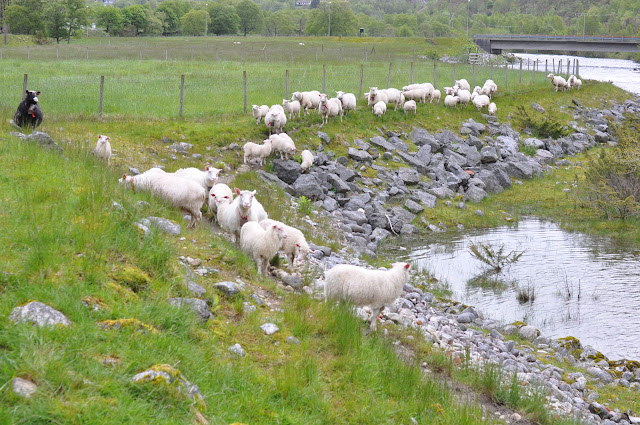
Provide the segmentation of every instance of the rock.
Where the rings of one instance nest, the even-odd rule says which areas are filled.
[[[421,163],[425,166],[428,165],[431,160],[432,155],[431,154],[431,146],[427,144],[427,145],[422,146],[420,147],[415,155],[415,159]]]
[[[239,357],[243,357],[245,356],[245,352],[244,350],[239,343],[237,343],[232,346],[228,348],[228,351],[238,356]]]
[[[282,278],[283,283],[295,289],[300,289],[302,286],[303,282],[301,277],[294,275],[290,275],[288,274]]]
[[[486,191],[480,187],[474,186],[469,186],[465,192],[463,199],[465,202],[467,201],[475,203],[481,202],[487,195]]]
[[[471,312],[463,312],[463,313],[457,316],[456,319],[459,323],[470,323],[474,321],[475,319],[475,315]]]
[[[540,105],[537,103],[533,102],[531,105],[532,108],[537,111],[541,113],[545,113],[545,109]]]
[[[294,189],[288,184],[283,181],[275,175],[267,172],[261,169],[256,171],[259,176],[266,181],[270,182],[275,184],[282,189],[287,193],[291,195],[295,195]]]
[[[591,402],[588,407],[588,410],[592,413],[598,416],[602,419],[609,419],[613,417],[613,414],[603,405],[599,403],[595,402]]]
[[[502,158],[507,158],[507,157],[516,155],[519,151],[519,146],[517,140],[510,136],[503,136],[505,135],[497,137],[495,142],[496,146],[499,150]]]
[[[70,326],[71,322],[64,314],[43,303],[36,301],[32,301],[21,307],[15,307],[8,318],[15,323],[31,323],[41,327],[46,326],[53,326],[57,325],[64,326]]]
[[[396,150],[395,146],[391,143],[390,143],[382,137],[380,136],[376,136],[372,138],[371,137],[370,142],[371,144],[381,149],[385,152],[393,152]]]
[[[297,179],[293,185],[293,189],[297,197],[304,196],[312,201],[322,200],[326,197],[323,189],[322,188],[321,183],[314,174],[310,173],[311,174],[303,174]]]
[[[539,149],[543,149],[545,146],[544,142],[536,138],[527,138],[522,141],[523,145],[535,148],[536,150]]]
[[[613,377],[606,371],[598,367],[593,366],[588,368],[587,367],[586,372],[595,378],[596,378],[605,384],[608,384],[613,382]]]
[[[12,391],[18,396],[25,398],[30,398],[36,393],[37,389],[37,385],[31,381],[17,377],[12,379]]]
[[[299,345],[301,344],[300,340],[297,338],[292,336],[288,336],[285,341],[290,344]]]
[[[438,198],[439,199],[451,198],[456,195],[455,194],[452,190],[446,187],[442,186],[440,187],[436,187],[425,190],[428,191],[426,192]]]
[[[547,150],[545,149],[539,149],[536,151],[536,155],[534,158],[535,161],[542,165],[549,164],[553,163],[555,159],[553,154]]]
[[[227,281],[222,281],[224,282],[219,282],[214,284],[214,288],[220,291],[226,295],[228,297],[232,297],[238,294],[240,291],[237,284],[233,282]]]
[[[499,156],[497,151],[495,147],[491,146],[487,146],[482,148],[480,152],[481,158],[481,163],[485,164],[488,163],[494,163],[498,161],[499,160]]]
[[[417,184],[421,181],[418,173],[414,169],[408,168],[400,168],[398,171],[398,177],[403,181],[405,185],[413,185]]]
[[[425,207],[428,208],[435,208],[437,205],[437,197],[433,195],[426,192],[420,190],[416,190],[413,194],[413,197]]]
[[[257,308],[253,305],[248,302],[244,301],[246,302],[243,302],[243,311],[245,315],[249,315],[255,312]]]
[[[206,293],[206,289],[199,285],[195,281],[196,277],[194,273],[184,264],[185,274],[184,283],[189,291],[198,297],[202,297]]]
[[[179,307],[187,306],[202,319],[203,323],[210,319],[212,315],[207,304],[204,300],[192,298],[170,298],[168,300],[169,304]]]
[[[524,325],[526,326],[523,326],[518,330],[518,334],[523,338],[529,341],[532,341],[540,335],[540,331],[536,328],[532,326],[528,325]]]
[[[421,205],[414,201],[410,199],[407,199],[404,205],[410,211],[415,214],[418,214],[425,210],[424,209]]]
[[[176,236],[180,235],[181,231],[181,226],[167,219],[159,217],[150,216],[140,221],[142,224],[148,227],[152,224],[162,231],[169,234]]]
[[[195,400],[197,403],[204,404],[204,399],[197,385],[190,382],[185,378],[179,370],[167,364],[158,364],[160,365],[155,365],[148,369],[135,375],[131,380],[135,383],[150,383],[154,385],[163,384],[171,387],[176,388],[190,399]]]
[[[323,202],[323,208],[329,212],[332,212],[338,209],[339,205],[337,201],[333,198],[327,197]]]
[[[301,173],[301,168],[299,163],[292,160],[288,160],[274,159],[272,162],[274,168],[274,172],[277,177],[281,180],[288,184],[293,184],[297,180]]]
[[[278,326],[272,323],[266,323],[259,327],[261,328],[266,335],[271,335],[279,331],[279,330]]]
[[[348,156],[355,161],[362,162],[372,162],[373,160],[372,156],[367,152],[363,150],[359,150],[351,147],[348,150]]]
[[[318,131],[317,135],[324,143],[329,144],[330,142],[330,140],[329,136],[325,133],[321,131]]]
[[[410,137],[411,141],[417,146],[421,147],[422,146],[428,145],[436,151],[441,147],[438,142],[433,135],[432,136],[429,132],[422,128],[417,128],[411,132]]]
[[[62,148],[46,133],[38,131],[35,131],[30,134],[25,136],[24,140],[29,142],[33,141],[46,148],[47,149],[52,149],[62,151]]]
[[[328,173],[330,174],[327,174],[327,180],[332,186],[336,193],[345,193],[349,191],[350,189],[349,185],[344,181],[337,175],[332,173]]]
[[[474,119],[470,119],[462,124],[462,128],[468,128],[473,135],[478,136],[483,133],[485,132],[486,128],[484,124],[478,123],[473,120]]]
[[[422,173],[426,173],[427,171],[427,167],[419,160],[414,156],[410,154],[398,151],[397,154],[404,162],[411,166],[415,168],[420,172]]]

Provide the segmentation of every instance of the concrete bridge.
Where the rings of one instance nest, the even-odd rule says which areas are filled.
[[[525,51],[530,50],[541,51],[602,52],[640,52],[640,38],[636,37],[600,37],[560,36],[521,35],[497,34],[478,34],[473,37],[474,41],[480,48],[489,53],[496,54],[500,54],[504,50],[510,50]]]

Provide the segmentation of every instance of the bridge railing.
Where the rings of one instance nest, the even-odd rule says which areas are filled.
[[[564,41],[583,41],[594,42],[598,41],[613,42],[619,42],[635,44],[640,44],[640,37],[610,36],[556,36],[534,35],[502,34],[477,34],[473,36],[474,41],[478,39],[488,39],[486,38],[499,39],[526,40]]]

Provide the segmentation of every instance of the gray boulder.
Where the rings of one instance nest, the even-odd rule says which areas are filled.
[[[149,228],[152,224],[153,225],[163,232],[169,234],[176,236],[180,235],[181,231],[181,227],[180,225],[169,220],[161,217],[150,216],[141,220],[141,223]]]
[[[410,211],[415,214],[418,214],[422,212],[425,208],[423,207],[418,203],[410,199],[407,199],[404,205]]]
[[[328,144],[330,143],[330,139],[328,135],[326,133],[319,131],[318,131],[317,135],[324,143]]]
[[[222,281],[224,282],[219,282],[214,284],[214,288],[220,291],[224,294],[229,297],[232,297],[236,295],[240,292],[240,290],[237,284],[233,282],[227,281]]]
[[[205,322],[211,318],[212,316],[207,304],[204,300],[192,298],[168,298],[168,303],[174,306],[179,307],[187,306],[195,313],[200,317],[203,322]]]
[[[455,196],[455,194],[452,190],[447,187],[441,186],[440,187],[436,187],[427,189],[426,192],[434,196],[439,199],[453,198],[451,197]]]
[[[327,180],[332,186],[336,193],[345,193],[349,191],[350,189],[349,185],[344,181],[337,175],[332,173],[328,173],[327,176]]]
[[[328,197],[323,201],[323,203],[322,207],[329,212],[333,212],[339,208],[339,204],[338,203],[334,198]]]
[[[481,163],[493,163],[497,162],[500,158],[500,157],[496,148],[492,146],[487,146],[482,148],[480,152],[481,158]]]
[[[543,149],[545,146],[544,142],[536,138],[527,138],[522,141],[523,145],[535,148],[536,149]]]
[[[30,398],[36,393],[37,389],[37,385],[34,383],[32,381],[17,377],[12,379],[12,391],[18,396],[24,398]]]
[[[297,180],[301,173],[301,168],[299,163],[292,160],[288,160],[274,159],[272,162],[274,168],[274,172],[278,178],[288,184],[293,184]]]
[[[417,190],[412,193],[413,197],[425,207],[428,208],[435,208],[437,204],[437,197],[424,191]]]
[[[351,147],[348,150],[348,156],[355,161],[362,162],[372,162],[373,160],[372,156],[367,152],[363,150],[359,150]]]
[[[466,191],[463,200],[466,202],[480,203],[487,195],[486,191],[481,188],[477,186],[469,186]]]
[[[421,181],[418,173],[414,169],[408,168],[400,168],[398,171],[398,176],[403,181],[405,185],[413,185],[417,184]]]
[[[228,351],[238,356],[239,357],[243,357],[246,355],[244,350],[240,344],[238,343],[237,343],[232,346],[228,348]]]
[[[502,158],[507,158],[507,157],[516,155],[519,151],[519,146],[517,140],[510,136],[498,136],[495,142],[496,146],[499,150]]]
[[[381,136],[376,136],[372,138],[371,137],[370,142],[371,144],[383,150],[383,151],[387,151],[392,152],[396,150],[395,146],[391,143],[389,142]]]
[[[525,325],[518,329],[518,334],[523,338],[529,341],[532,341],[540,335],[540,331],[536,328],[532,326],[528,325]]]
[[[71,322],[64,314],[43,303],[36,301],[32,301],[21,307],[15,307],[10,314],[9,319],[10,320],[15,323],[31,323],[40,327],[60,325],[61,326],[70,326]]]
[[[428,145],[436,151],[440,148],[439,142],[429,132],[422,128],[417,128],[411,132],[410,137],[411,140],[415,145],[420,147]]]
[[[322,200],[325,198],[325,193],[318,178],[312,173],[308,174],[303,174],[295,181],[293,185],[293,189],[297,197],[305,196],[307,198],[313,201]]]

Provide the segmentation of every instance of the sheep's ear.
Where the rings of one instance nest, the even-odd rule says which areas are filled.
[[[38,92],[37,90],[36,95],[39,96],[40,94],[39,90]]]
[[[300,243],[296,243],[296,246],[299,247],[300,247]]]
[[[205,169],[207,171],[209,171],[210,167],[208,166],[206,166]]]
[[[126,177],[126,174],[123,174],[122,177],[124,179],[126,179],[127,175]]]
[[[405,269],[409,269],[410,268],[410,264],[408,263],[406,263],[404,267]]]
[[[241,191],[240,190],[239,188],[235,187],[234,190],[235,191],[237,195],[239,195]]]
[[[254,190],[251,192],[253,196],[254,195],[256,194],[256,190]]]

